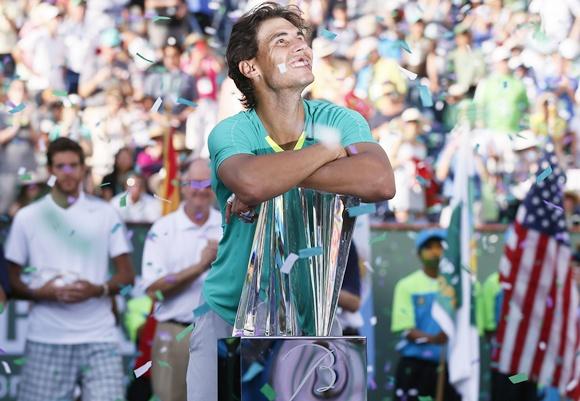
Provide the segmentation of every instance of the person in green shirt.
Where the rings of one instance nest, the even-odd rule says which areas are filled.
[[[217,340],[231,335],[246,272],[254,233],[256,209],[261,203],[299,186],[327,192],[347,194],[360,197],[365,202],[375,202],[391,199],[395,192],[393,173],[387,155],[373,139],[367,122],[357,112],[322,101],[309,101],[302,98],[301,93],[314,79],[311,66],[313,56],[308,39],[308,30],[298,8],[270,2],[262,4],[240,18],[233,27],[226,53],[229,75],[243,95],[241,100],[246,110],[222,121],[213,129],[208,140],[212,173],[212,185],[223,217],[224,235],[218,246],[217,256],[207,276],[203,290],[203,301],[209,311],[197,317],[190,339],[190,356],[187,381],[189,401],[217,401]],[[319,140],[321,131],[337,132],[337,137],[334,143]]]
[[[439,275],[439,262],[443,254],[443,242],[447,236],[444,230],[429,229],[419,233],[415,239],[417,252],[423,268],[401,279],[395,286],[392,314],[391,330],[396,333],[401,333],[402,340],[396,347],[401,356],[395,375],[395,400],[417,401],[421,397],[431,397],[435,400],[438,378],[438,370],[443,346],[447,341],[447,337],[431,314],[431,308],[439,290],[439,284],[437,279]],[[446,378],[443,398],[447,401],[457,401],[461,399]]]

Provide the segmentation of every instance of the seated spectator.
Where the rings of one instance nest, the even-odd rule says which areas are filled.
[[[107,201],[124,190],[125,185],[128,173],[132,171],[134,166],[132,151],[126,147],[122,147],[115,155],[115,160],[113,170],[111,173],[103,177],[101,184],[101,197]]]
[[[133,173],[129,173],[125,182],[124,191],[118,194],[111,199],[111,203],[121,216],[124,222],[141,223],[152,223],[161,217],[161,201],[150,195],[146,191],[146,182],[142,175]]]

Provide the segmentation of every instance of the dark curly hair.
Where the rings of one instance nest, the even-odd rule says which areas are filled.
[[[257,105],[257,101],[251,80],[244,76],[239,69],[239,62],[256,57],[258,50],[257,33],[261,23],[269,19],[276,18],[284,18],[295,26],[304,33],[307,38],[310,34],[310,28],[302,17],[302,13],[297,6],[282,6],[274,2],[266,2],[261,4],[242,16],[233,26],[226,53],[226,60],[228,67],[228,75],[234,82],[243,95],[240,100],[246,109],[254,109]]]

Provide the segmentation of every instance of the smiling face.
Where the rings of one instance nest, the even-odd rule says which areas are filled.
[[[295,89],[300,91],[313,82],[314,78],[312,71],[312,50],[308,44],[304,33],[285,18],[272,18],[261,23],[257,33],[258,53],[254,59],[240,62],[240,69],[246,76],[252,80],[257,90],[270,90],[275,91],[285,89]]]

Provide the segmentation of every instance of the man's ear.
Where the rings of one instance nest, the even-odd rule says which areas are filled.
[[[239,62],[238,66],[239,70],[246,78],[251,79],[257,77],[259,74],[259,72],[255,62],[255,59],[252,59],[248,60],[244,60]]]

